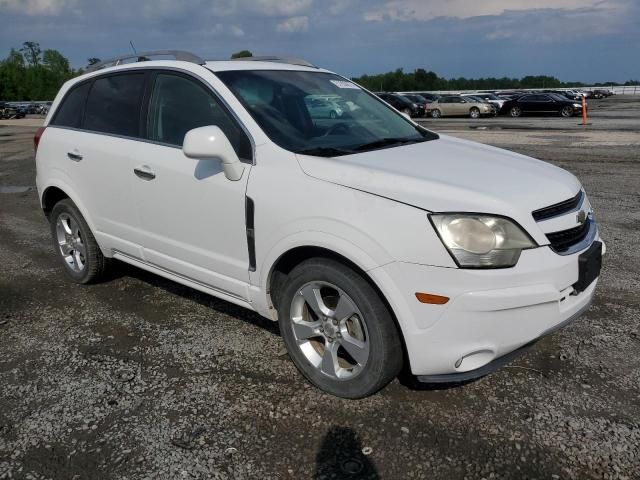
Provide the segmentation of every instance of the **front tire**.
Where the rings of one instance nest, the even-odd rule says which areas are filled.
[[[478,108],[474,107],[470,109],[470,113],[469,114],[470,118],[475,119],[481,118],[480,117],[480,112]]]
[[[278,307],[280,330],[291,359],[303,375],[315,386],[335,396],[352,399],[365,397],[374,393],[385,386],[398,375],[402,367],[403,353],[399,332],[389,311],[377,292],[363,277],[350,268],[334,260],[322,258],[314,258],[301,263],[290,272],[278,298]]]
[[[574,111],[572,107],[568,106],[567,106],[563,108],[560,113],[562,117],[567,118],[571,117],[574,115]]]
[[[517,107],[512,107],[510,110],[510,115],[515,118],[520,117],[522,114],[522,110],[521,108],[516,106]]]
[[[435,109],[431,111],[431,117],[436,119],[441,117],[441,113],[440,110],[436,109]]]
[[[329,117],[331,119],[336,119],[337,117],[337,112],[336,112],[332,110],[331,112],[330,110]]]
[[[53,208],[49,217],[52,237],[54,248],[58,257],[62,263],[66,274],[74,282],[84,284],[95,282],[104,277],[110,265],[110,260],[103,255],[87,223],[73,202],[68,198],[57,203]]]

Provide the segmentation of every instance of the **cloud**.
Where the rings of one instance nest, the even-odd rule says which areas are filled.
[[[236,25],[231,25],[230,28],[230,33],[235,36],[237,37],[241,37],[245,35],[245,33],[243,29],[240,26]]]
[[[28,15],[58,15],[67,6],[76,1],[62,0],[0,0],[0,11],[5,8],[19,13],[25,13]]]
[[[218,16],[226,16],[238,14],[274,17],[287,17],[301,14],[307,12],[312,6],[314,0],[213,0],[210,4],[210,10],[213,15]],[[183,8],[181,2],[172,0],[176,4]]]
[[[333,0],[330,4],[328,10],[331,15],[339,15],[343,13],[353,6],[353,0]]]
[[[410,21],[426,21],[441,17],[450,17],[462,19],[491,15],[500,15],[512,11],[529,11],[541,9],[572,10],[584,8],[609,9],[619,9],[624,6],[626,0],[485,0],[481,1],[453,0],[442,1],[438,0],[388,0],[381,6],[365,12],[364,17],[366,21],[383,21],[387,20]]]
[[[242,27],[238,25],[234,24],[228,25],[221,23],[216,23],[211,26],[206,27],[197,31],[198,35],[207,36],[220,36],[231,35],[235,37],[243,37],[245,33]]]
[[[312,0],[247,0],[249,1],[243,2],[245,7],[258,13],[270,16],[290,16],[305,12],[312,6]]]
[[[530,12],[508,12],[498,17],[486,17],[478,21],[477,28],[485,31],[485,37],[489,40],[501,41],[507,39],[514,39],[529,42],[533,44],[544,43],[561,43],[587,37],[610,34],[614,34],[624,28],[624,24],[627,20],[624,16],[612,11],[604,11],[599,8],[582,8],[574,10],[538,10]]]
[[[291,17],[283,21],[276,26],[276,31],[282,33],[286,33],[290,34],[295,33],[300,33],[308,31],[309,27],[309,18],[306,16],[298,16],[294,17]]]

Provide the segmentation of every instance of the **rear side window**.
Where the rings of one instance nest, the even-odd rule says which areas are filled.
[[[109,76],[96,79],[89,93],[85,112],[83,128],[89,130],[132,137],[137,137],[139,133],[139,124],[141,105],[141,100],[144,87],[144,73],[134,73]]]
[[[206,87],[194,80],[179,75],[159,73],[156,78],[152,94],[150,99],[147,120],[147,139],[171,145],[182,146],[185,134],[190,130],[198,127],[212,125],[218,126],[226,135],[239,158],[251,160],[252,156],[250,142],[246,134],[237,123]]]
[[[91,83],[87,82],[71,89],[64,98],[57,110],[51,124],[57,126],[79,128],[81,125],[85,103]]]

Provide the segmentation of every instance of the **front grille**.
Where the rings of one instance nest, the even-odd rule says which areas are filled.
[[[547,237],[554,251],[561,253],[565,252],[573,246],[581,242],[587,235],[591,226],[591,220],[589,220],[580,225],[570,229],[546,234]]]
[[[545,220],[568,213],[578,208],[582,202],[584,193],[581,189],[576,196],[572,198],[556,204],[536,210],[532,212],[533,217],[537,222]]]

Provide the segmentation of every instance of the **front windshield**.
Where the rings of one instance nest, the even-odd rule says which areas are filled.
[[[217,72],[217,76],[229,87],[272,141],[289,151],[320,156],[337,156],[400,145],[436,139],[437,135],[412,123],[397,112],[355,84],[334,74],[319,72],[279,70],[242,70]]]

